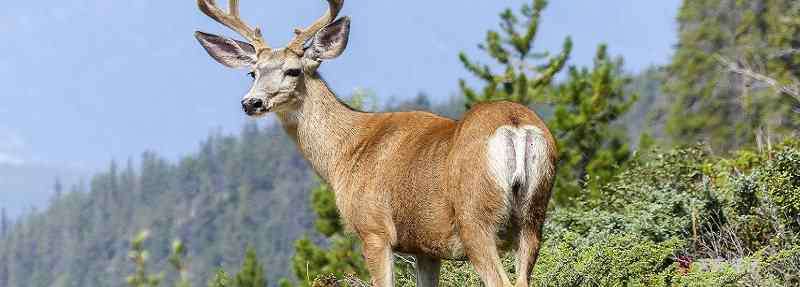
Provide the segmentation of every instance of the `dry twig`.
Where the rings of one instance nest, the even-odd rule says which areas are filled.
[[[792,97],[800,103],[800,85],[784,85],[780,83],[775,79],[766,75],[756,72],[751,69],[732,61],[716,53],[713,57],[719,62],[729,71],[749,78],[767,85],[781,94],[787,95]]]

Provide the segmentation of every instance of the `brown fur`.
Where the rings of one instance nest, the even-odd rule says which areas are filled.
[[[278,113],[286,129],[296,140],[301,151],[320,175],[330,183],[336,195],[336,203],[345,222],[364,242],[365,255],[376,285],[380,287],[389,269],[386,249],[436,259],[469,259],[476,267],[488,286],[507,285],[508,281],[499,264],[499,254],[495,247],[504,242],[518,242],[519,271],[529,275],[538,251],[542,225],[555,171],[546,171],[551,176],[539,184],[531,203],[520,203],[528,208],[514,219],[507,216],[503,192],[492,180],[485,161],[488,138],[501,126],[532,125],[544,131],[548,149],[545,155],[554,170],[556,159],[555,143],[543,121],[525,106],[509,102],[498,102],[479,104],[466,113],[461,121],[455,121],[425,112],[365,113],[350,110],[338,101],[319,76],[308,76],[300,92],[303,99],[295,111]],[[501,228],[510,225],[515,226],[510,238],[496,238]],[[527,287],[527,276],[522,276],[518,285]]]

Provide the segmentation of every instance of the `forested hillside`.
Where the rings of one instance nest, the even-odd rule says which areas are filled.
[[[178,162],[169,162],[152,152],[145,152],[139,160],[139,165],[112,163],[106,172],[94,176],[88,184],[75,186],[54,199],[47,210],[27,216],[13,226],[11,232],[0,239],[0,286],[125,286],[124,277],[133,271],[127,257],[131,239],[140,230],[149,230],[155,239],[147,243],[153,267],[165,267],[171,239],[179,238],[184,241],[192,257],[191,276],[201,283],[215,267],[238,265],[246,246],[251,245],[261,254],[271,254],[263,259],[273,275],[278,276],[286,273],[285,265],[294,239],[309,230],[312,217],[308,204],[308,192],[314,181],[314,176],[280,127],[250,124],[244,127],[238,136],[213,134],[204,141],[196,153],[186,156]]]
[[[797,87],[800,76],[800,56],[798,52],[800,29],[800,2],[792,0],[706,0],[702,1],[684,1],[678,16],[679,31],[678,48],[668,69],[664,91],[669,103],[664,119],[670,143],[693,143],[699,141],[707,142],[715,151],[730,151],[740,147],[752,146],[756,140],[764,143],[781,139],[787,134],[796,134],[800,115],[794,109],[800,95],[780,92],[781,87]]]

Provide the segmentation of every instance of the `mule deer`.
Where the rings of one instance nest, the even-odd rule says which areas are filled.
[[[501,265],[500,251],[516,246],[516,274],[520,274],[515,286],[528,286],[528,281],[539,250],[542,227],[555,173],[556,144],[547,127],[535,113],[524,106],[509,102],[496,102],[480,104],[469,110],[459,122],[424,112],[368,113],[353,110],[337,99],[316,70],[323,61],[335,58],[344,51],[348,41],[350,22],[348,17],[336,18],[344,0],[328,0],[328,11],[307,28],[295,30],[296,35],[286,48],[273,49],[264,41],[258,28],[253,28],[239,18],[238,0],[230,0],[227,12],[217,7],[213,0],[198,0],[199,9],[208,16],[240,34],[247,42],[201,32],[194,34],[200,43],[215,60],[228,67],[249,69],[255,83],[240,102],[246,114],[255,118],[274,111],[287,132],[296,142],[302,154],[335,192],[336,204],[344,223],[363,241],[363,252],[374,286],[393,286],[393,251],[413,255],[417,259],[417,286],[437,286],[441,259],[468,260],[473,264],[486,286],[512,286]]]

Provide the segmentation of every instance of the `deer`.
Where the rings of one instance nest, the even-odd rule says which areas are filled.
[[[294,29],[294,38],[284,48],[271,48],[263,38],[260,29],[244,22],[239,15],[239,0],[229,0],[227,12],[213,0],[197,0],[199,9],[207,16],[241,35],[246,41],[197,31],[194,36],[212,58],[226,67],[248,69],[253,85],[240,101],[246,116],[257,118],[273,113],[314,170],[334,191],[336,205],[343,223],[361,240],[363,254],[373,286],[394,286],[394,253],[412,255],[415,260],[417,286],[438,286],[441,260],[468,260],[474,267],[485,286],[513,286],[501,263],[501,252],[516,250],[516,287],[527,286],[539,252],[544,222],[556,171],[557,155],[556,142],[542,119],[526,106],[506,101],[480,103],[468,110],[459,121],[420,111],[381,113],[364,112],[350,107],[337,97],[317,70],[323,62],[340,56],[348,44],[351,20],[348,16],[338,17],[344,0],[329,0],[326,13],[307,27]]]

